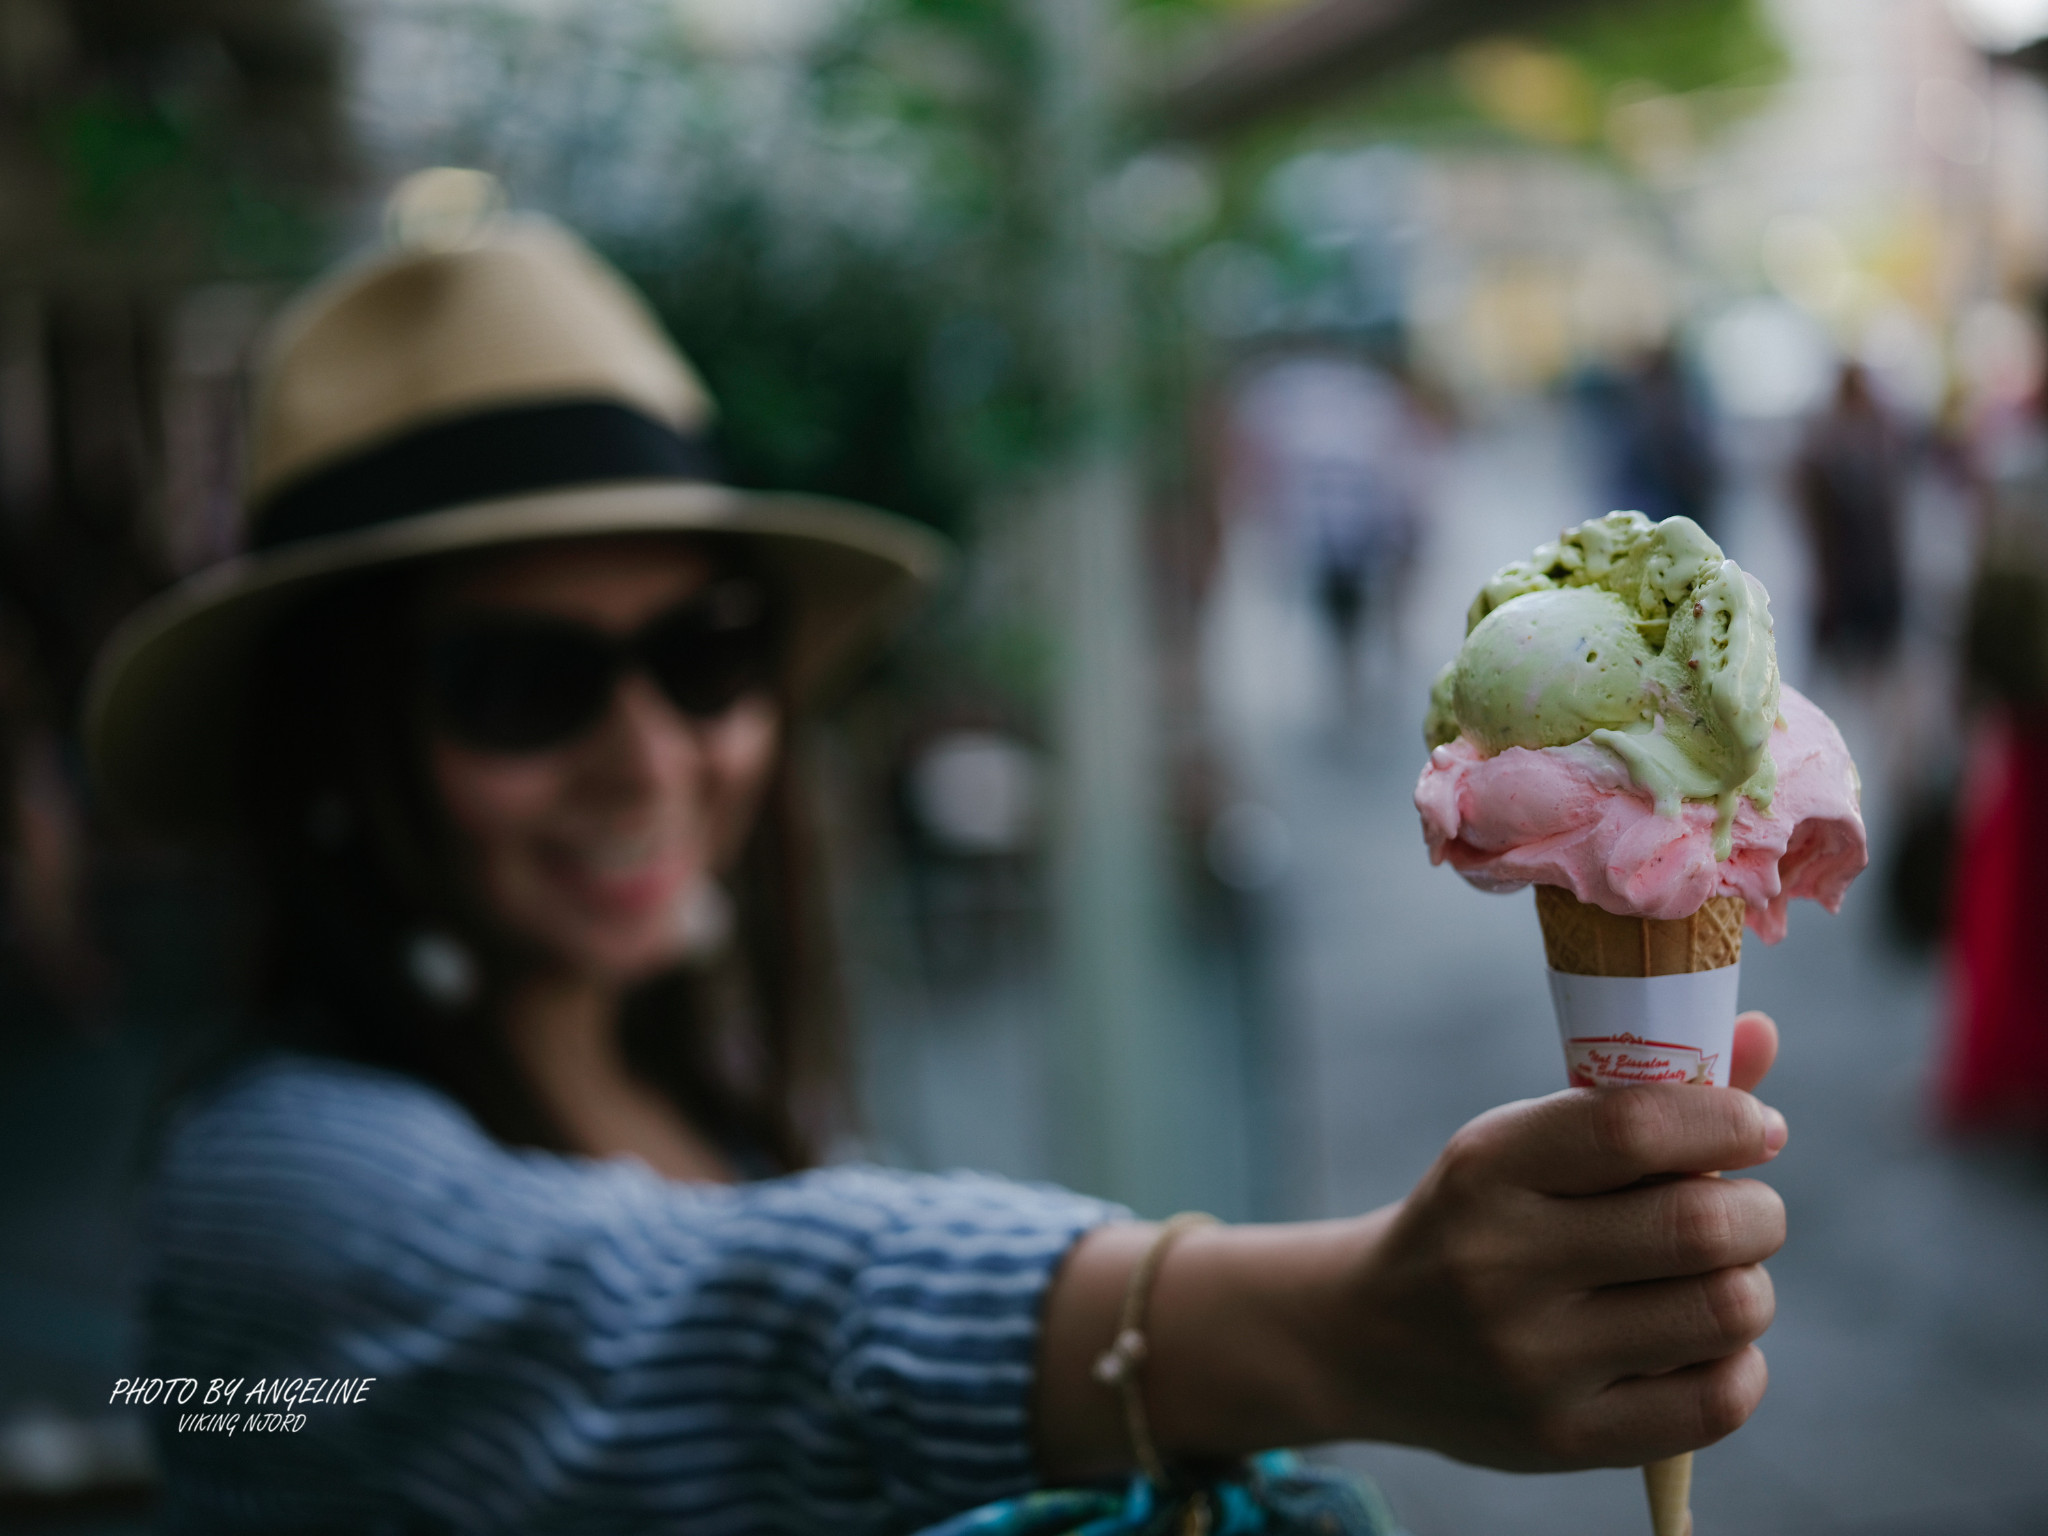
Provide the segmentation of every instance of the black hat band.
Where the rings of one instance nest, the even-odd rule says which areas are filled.
[[[305,540],[349,532],[463,504],[575,486],[628,480],[716,480],[715,458],[708,442],[613,400],[586,400],[505,407],[427,425],[288,483],[255,510],[251,548],[266,551]]]

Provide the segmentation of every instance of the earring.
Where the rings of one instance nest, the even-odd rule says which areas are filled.
[[[704,963],[722,954],[731,943],[736,923],[732,899],[718,882],[706,876],[693,883],[678,905],[676,919],[683,960],[687,963]]]
[[[477,967],[468,949],[446,933],[426,931],[414,935],[407,944],[404,958],[407,975],[417,990],[432,1004],[445,1011],[454,1011],[474,1000],[478,987]]]

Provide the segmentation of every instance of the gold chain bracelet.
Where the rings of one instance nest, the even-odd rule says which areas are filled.
[[[1146,1312],[1153,1283],[1170,1247],[1185,1233],[1199,1227],[1218,1224],[1217,1218],[1202,1212],[1182,1212],[1165,1221],[1128,1279],[1114,1343],[1095,1360],[1091,1373],[1099,1383],[1117,1389],[1122,1401],[1130,1440],[1138,1466],[1154,1484],[1163,1488],[1169,1476],[1154,1444],[1144,1405],[1140,1371],[1150,1351],[1145,1329]]]

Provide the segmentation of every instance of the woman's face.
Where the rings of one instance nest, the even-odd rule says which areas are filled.
[[[744,842],[778,747],[779,710],[766,693],[748,693],[712,719],[685,717],[644,670],[626,672],[596,722],[567,741],[529,752],[480,750],[429,726],[430,777],[463,848],[471,881],[486,910],[507,932],[570,971],[623,984],[647,977],[675,962],[686,948],[683,915],[696,883],[726,867]],[[628,636],[696,593],[718,574],[714,562],[696,546],[658,539],[616,539],[535,547],[467,563],[430,587],[425,600],[429,627],[482,616],[565,619],[616,636]]]

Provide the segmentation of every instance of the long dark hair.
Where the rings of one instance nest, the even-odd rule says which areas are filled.
[[[273,630],[251,682],[244,758],[247,842],[263,906],[259,1019],[271,1041],[398,1069],[445,1088],[506,1143],[564,1150],[564,1138],[514,1061],[501,1029],[502,1003],[525,961],[465,886],[452,832],[427,780],[418,662],[419,565],[347,580],[294,609]],[[811,1166],[848,1121],[843,1054],[814,843],[784,700],[785,742],[741,857],[726,878],[734,913],[732,942],[633,990],[619,1021],[628,1066],[669,1098],[690,1123],[747,1169],[780,1172]],[[422,959],[466,968],[437,985]]]

